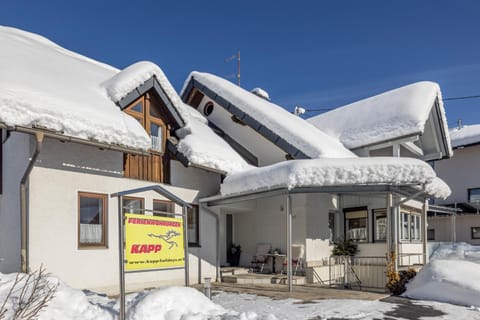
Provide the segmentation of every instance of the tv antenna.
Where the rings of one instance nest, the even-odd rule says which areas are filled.
[[[229,62],[235,60],[236,58],[237,62],[237,71],[236,75],[237,83],[238,86],[241,86],[241,65],[240,50],[238,50],[236,54],[232,55],[232,56],[225,59],[225,62]],[[233,76],[235,75],[231,75],[229,76]],[[227,77],[229,77],[228,75]]]

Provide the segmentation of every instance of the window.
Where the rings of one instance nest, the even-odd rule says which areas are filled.
[[[165,104],[162,99],[155,94],[147,93],[130,104],[124,111],[140,123],[150,137],[151,143],[151,155],[138,155],[124,154],[124,176],[130,178],[158,182],[165,183],[169,183],[170,175],[170,156],[166,149],[167,140],[174,121]]]
[[[468,202],[478,204],[480,204],[480,188],[470,188],[472,189],[468,189]]]
[[[375,234],[374,241],[377,242],[386,241],[387,235],[387,213],[385,209],[376,209],[378,210],[374,210],[374,236]]]
[[[152,149],[159,152],[163,152],[163,138],[164,134],[163,131],[163,127],[159,124],[152,121],[150,124],[150,129],[151,145]]]
[[[122,205],[124,213],[141,214],[145,213],[144,212],[144,200],[143,198],[129,197],[123,197],[122,200]]]
[[[480,239],[480,227],[471,227],[471,239]]]
[[[212,114],[213,110],[214,110],[214,106],[212,102],[207,102],[209,103],[206,103],[203,109],[203,112],[205,116],[210,116],[208,115]]]
[[[345,209],[345,220],[346,240],[352,240],[358,242],[364,242],[368,241],[368,231],[367,227],[368,213],[366,208],[364,209]]]
[[[174,212],[174,203],[169,201],[163,200],[153,200],[153,215],[156,216],[165,216],[172,217]]]
[[[199,246],[200,245],[199,240],[199,209],[198,205],[192,205],[192,208],[187,209],[187,225],[188,239],[189,245],[195,246]]]
[[[434,241],[435,239],[435,229],[428,229],[427,232],[427,240]]]
[[[409,226],[410,216],[408,212],[401,212],[400,218],[401,230],[401,240],[408,240],[410,239],[410,235],[409,230],[410,232]]]
[[[421,227],[421,215],[419,211],[414,209],[405,208],[401,208],[400,220],[401,232],[401,241],[421,241],[421,234],[422,236]]]
[[[107,195],[90,193],[78,192],[78,212],[79,217],[78,230],[78,247],[106,247],[107,245],[106,241],[107,205]]]
[[[421,239],[420,224],[421,226],[421,217],[418,215],[412,215],[410,216],[411,226],[411,240],[418,241],[422,240]]]

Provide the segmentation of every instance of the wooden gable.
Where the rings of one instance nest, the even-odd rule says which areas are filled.
[[[128,154],[124,154],[124,176],[130,178],[162,183],[170,183],[170,164],[171,156],[167,149],[166,143],[172,130],[176,129],[176,125],[174,117],[170,114],[166,105],[154,90],[150,90],[128,105],[123,111],[134,118],[145,128],[146,132],[150,135],[152,142],[151,154],[143,156]]]

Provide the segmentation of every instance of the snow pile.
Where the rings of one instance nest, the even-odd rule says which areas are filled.
[[[476,125],[466,125],[460,128],[450,129],[450,134],[452,146],[455,147],[463,146],[473,144],[480,142],[480,125],[478,124]]]
[[[253,89],[252,88],[251,93],[252,93],[266,100],[270,101],[270,97],[268,93],[264,90],[258,87],[257,87]]]
[[[370,158],[334,159],[316,159],[287,161],[264,167],[250,170],[232,175],[226,178],[221,186],[221,195],[229,195],[280,188],[292,189],[296,187],[329,186],[376,185],[419,185],[428,184],[427,191],[432,195],[438,197],[447,197],[450,193],[450,189],[436,177],[434,170],[426,163],[420,160],[409,158],[374,157]]]
[[[59,132],[65,135],[86,139],[90,139],[109,144],[121,145],[133,148],[148,150],[151,145],[149,137],[138,122],[121,111],[118,107],[107,95],[101,83],[118,73],[116,69],[67,50],[40,36],[16,29],[0,26],[0,122],[10,126],[42,127]]]
[[[338,140],[329,136],[304,120],[290,113],[283,108],[257,96],[239,87],[227,80],[210,74],[197,72],[192,72],[185,83],[182,93],[186,90],[188,82],[193,78],[222,98],[239,108],[249,116],[257,121],[263,126],[278,135],[291,145],[298,149],[308,156],[312,158],[326,157],[331,158],[350,158],[356,156],[342,145]]]
[[[177,147],[178,151],[182,153],[193,164],[197,166],[209,168],[229,174],[252,168],[241,156],[232,149],[228,143],[216,134],[208,127],[207,120],[196,110],[190,107],[187,107],[190,119],[186,127],[181,129],[177,130],[177,134],[181,139]]]
[[[443,244],[434,252],[429,263],[421,269],[421,270],[411,282],[407,284],[407,290],[404,294],[404,296],[415,299],[440,301],[462,305],[480,307],[480,248],[463,243],[457,243],[455,244]]]
[[[88,301],[87,297],[82,291],[73,289],[66,285],[56,278],[53,277],[43,278],[52,286],[58,285],[56,292],[52,300],[48,302],[47,307],[40,312],[40,320],[61,319],[96,320],[96,319],[107,320],[114,319],[115,312],[91,303]],[[13,311],[18,304],[18,300],[24,287],[30,290],[33,282],[31,277],[28,282],[28,286],[25,287],[27,277],[23,274],[19,274],[22,280],[15,287],[8,299],[7,296],[14,283],[17,274],[4,274],[0,273],[0,306],[6,300],[5,307],[7,310],[5,319],[10,319],[13,315]]]
[[[168,287],[155,290],[136,299],[130,307],[126,319],[131,320],[158,319],[172,320],[181,319],[187,320],[192,319],[209,319],[210,317],[217,316],[227,313],[225,309],[214,303],[207,298],[201,293],[195,289],[183,287]]]
[[[392,90],[339,108],[308,119],[308,121],[326,133],[339,139],[346,147],[353,149],[409,135],[423,133],[431,110],[437,98],[441,112],[441,116],[444,128],[448,128],[439,85],[433,82],[423,81]],[[448,141],[448,133],[445,129]]]
[[[251,311],[243,312],[238,312],[225,309],[221,306],[214,303],[207,298],[196,289],[183,287],[166,287],[151,291],[131,294],[126,296],[126,320],[207,320],[211,319],[226,320],[276,320],[274,316],[269,315],[262,317]],[[54,277],[44,278],[53,286],[58,285],[57,289],[53,298],[39,314],[39,320],[54,320],[58,319],[73,320],[109,320],[118,319],[119,301],[92,293],[71,288]],[[9,293],[17,274],[0,274],[0,312],[4,302],[6,311],[4,319],[13,319],[14,310],[18,305],[18,300],[23,288],[25,281],[18,283],[9,297]]]

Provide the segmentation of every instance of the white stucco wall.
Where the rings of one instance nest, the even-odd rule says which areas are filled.
[[[480,162],[480,145],[476,145],[460,149],[455,149],[453,158],[437,161],[435,162],[434,167],[437,174],[442,179],[450,186],[452,193],[446,200],[436,200],[435,204],[442,204],[468,201],[468,188],[480,188],[480,170],[477,169]]]
[[[112,294],[118,291],[118,272],[117,199],[108,199],[108,249],[78,249],[77,238],[78,204],[78,191],[109,194],[123,190],[155,184],[151,182],[122,178],[123,158],[122,153],[102,150],[88,146],[45,139],[43,149],[30,176],[28,209],[29,213],[29,248],[30,268],[35,269],[44,264],[47,270],[74,287],[91,289]],[[13,133],[4,146],[4,192],[0,199],[0,272],[14,272],[20,270],[20,235],[19,182],[27,165],[33,146],[31,138],[24,134]],[[185,168],[177,163],[172,163],[172,180],[183,187],[164,186],[185,201],[193,203],[200,197],[214,194],[218,189],[220,178],[218,174],[210,173],[197,169]],[[206,275],[215,279],[215,218],[200,211],[200,247],[190,249],[190,283],[200,282]],[[134,290],[166,284],[184,284],[184,270],[174,270],[127,274],[127,289]],[[162,199],[158,194],[151,192],[138,195],[145,198],[145,209],[152,209],[152,199]],[[201,190],[186,188],[190,185]]]
[[[86,288],[108,292],[115,291],[118,280],[118,239],[117,198],[108,198],[108,247],[104,249],[78,249],[77,239],[78,207],[78,191],[108,194],[127,189],[142,187],[149,184],[143,181],[86,174],[36,167],[31,173],[30,220],[30,265],[34,269],[44,264],[48,271],[58,276],[71,286],[79,288]],[[148,287],[160,282],[164,284],[182,284],[184,279],[184,270],[179,270],[127,274],[127,288],[134,289]],[[190,281],[194,283],[204,276],[215,276],[215,270],[212,259],[206,259],[207,264],[202,263],[202,276],[198,276],[198,261],[204,258],[194,253],[195,249],[190,254],[191,267],[190,272]],[[164,186],[169,190],[187,202],[192,202],[198,195],[197,191],[188,189]],[[134,195],[145,199],[145,209],[152,209],[153,199],[163,199],[159,195],[153,192],[147,192]],[[215,230],[208,230],[213,235]],[[177,206],[177,211],[182,210]]]
[[[20,181],[27,167],[30,154],[30,137],[27,135],[13,132],[3,146],[3,193],[0,197],[0,272],[7,273],[18,271],[20,268],[20,208],[19,187]]]
[[[205,96],[197,109],[203,114],[203,109],[206,103],[210,101],[214,103],[214,111],[206,118],[220,128],[228,135],[257,157],[259,166],[264,166],[276,163],[280,161],[284,161],[286,153],[271,142],[266,139],[257,132],[249,127],[236,123],[231,120],[232,114],[227,111],[216,103]]]

